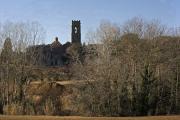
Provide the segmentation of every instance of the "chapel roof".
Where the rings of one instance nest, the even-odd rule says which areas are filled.
[[[59,41],[57,36],[55,39],[55,40],[51,45],[52,48],[57,48],[62,46],[62,45]]]

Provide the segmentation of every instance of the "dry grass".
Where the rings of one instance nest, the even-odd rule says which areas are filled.
[[[66,117],[50,116],[0,116],[0,120],[180,120],[180,116],[158,116],[142,117],[80,117],[74,116]]]

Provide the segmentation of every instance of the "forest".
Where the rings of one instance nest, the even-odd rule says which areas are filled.
[[[108,21],[102,21],[97,29],[88,33],[86,38],[86,42],[82,45],[72,45],[68,51],[71,57],[71,62],[69,66],[70,77],[69,81],[78,80],[83,80],[88,84],[82,85],[76,85],[75,88],[79,90],[74,92],[71,98],[72,104],[76,106],[76,115],[89,116],[136,116],[159,115],[169,115],[180,114],[180,83],[179,79],[180,75],[180,29],[167,27],[157,20],[147,21],[138,17],[136,17],[129,20],[122,25],[115,24]],[[63,115],[61,107],[63,104],[60,99],[61,95],[52,96],[50,95],[45,97],[40,109],[36,109],[36,105],[28,95],[28,90],[29,86],[37,76],[32,75],[35,66],[28,64],[28,59],[26,49],[28,46],[42,43],[45,33],[43,28],[39,23],[33,22],[31,23],[7,23],[1,26],[0,27],[0,43],[1,49],[0,66],[0,114],[8,114],[35,115],[39,114],[48,115]],[[43,81],[43,76],[40,81]]]

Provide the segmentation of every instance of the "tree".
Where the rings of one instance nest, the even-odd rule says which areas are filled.
[[[11,40],[10,38],[6,38],[6,40],[5,40],[3,48],[1,54],[1,63],[8,63],[6,64],[11,63],[13,55],[13,52]]]
[[[151,90],[154,84],[153,84],[155,80],[155,78],[153,74],[153,71],[151,70],[149,65],[145,65],[145,67],[143,73],[141,74],[142,80],[141,88],[139,94],[139,99],[138,97],[139,101],[138,103],[139,109],[138,107],[139,111],[139,115],[148,115],[148,113],[150,109],[150,105],[151,101],[150,100],[151,94]]]
[[[0,32],[0,38],[6,38],[4,42],[4,46],[3,46],[1,54],[0,73],[0,86],[3,86],[0,88],[1,94],[0,96],[1,100],[1,104],[5,114],[11,114],[11,108],[16,109],[17,113],[15,114],[25,114],[27,109],[28,109],[27,104],[28,101],[25,96],[27,95],[27,88],[30,83],[32,79],[32,71],[33,67],[31,65],[27,64],[26,49],[28,46],[33,45],[39,43],[38,41],[43,38],[43,30],[41,25],[40,24],[28,23],[14,23],[8,22],[2,25],[3,26]]]
[[[126,22],[123,26],[123,30],[124,34],[133,33],[133,34],[137,34],[140,38],[143,37],[144,32],[145,22],[142,18],[136,17],[135,17],[131,19]]]
[[[178,100],[179,100],[178,94],[179,86],[179,68],[177,63],[179,59],[179,41],[174,39],[177,37],[167,36],[161,36],[166,34],[166,28],[161,23],[154,21],[143,21],[137,19],[135,22],[131,22],[127,23],[128,27],[123,27],[123,33],[117,32],[120,28],[110,23],[102,23],[95,33],[88,37],[93,40],[97,44],[92,44],[86,45],[88,55],[86,55],[85,61],[83,65],[76,64],[78,69],[79,77],[84,80],[92,80],[96,82],[90,85],[82,90],[80,101],[83,103],[86,109],[83,111],[89,110],[91,114],[90,115],[116,116],[125,115],[153,115],[177,113],[176,111],[179,104]],[[124,105],[123,102],[125,102],[129,105]]]

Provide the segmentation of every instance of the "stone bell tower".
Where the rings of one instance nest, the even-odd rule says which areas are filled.
[[[81,44],[81,25],[80,20],[72,20],[72,28],[71,39],[72,43],[76,43]]]

